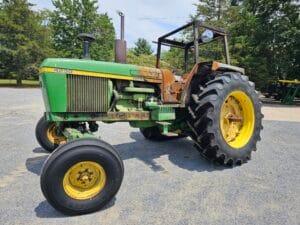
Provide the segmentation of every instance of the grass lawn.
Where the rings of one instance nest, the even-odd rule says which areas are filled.
[[[16,80],[12,79],[0,79],[0,88],[1,86],[4,87],[8,87],[6,86],[12,87],[16,86]],[[39,81],[37,80],[22,80],[22,85],[25,87],[38,87],[39,85]]]

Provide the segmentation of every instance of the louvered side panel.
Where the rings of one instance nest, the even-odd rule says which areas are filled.
[[[109,108],[109,102],[108,91],[109,93],[108,84],[108,80],[104,78],[92,77],[87,76],[71,75],[67,75],[67,107],[68,112],[107,112]]]

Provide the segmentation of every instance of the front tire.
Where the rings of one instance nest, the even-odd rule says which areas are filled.
[[[91,138],[85,138],[72,141],[64,145],[58,147],[54,153],[48,158],[43,167],[41,175],[41,188],[44,195],[48,201],[54,208],[63,213],[69,215],[73,215],[89,213],[99,210],[104,206],[115,196],[119,189],[124,175],[124,169],[122,161],[119,155],[112,146],[100,140]]]
[[[262,120],[263,116],[261,112],[261,103],[255,90],[254,83],[250,82],[247,76],[232,72],[232,73],[227,72],[217,76],[192,94],[189,107],[188,108],[190,116],[187,123],[191,130],[191,137],[196,142],[196,146],[205,157],[219,163],[232,166],[239,165],[248,161],[251,157],[251,153],[256,150],[256,145],[260,138],[260,132],[262,128]]]
[[[35,132],[36,138],[41,147],[45,149],[45,150],[49,152],[53,152],[60,144],[65,144],[67,139],[63,136],[54,122],[49,122],[45,119],[44,115],[43,117],[41,117],[36,126]]]

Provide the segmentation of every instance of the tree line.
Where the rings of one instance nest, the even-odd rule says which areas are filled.
[[[48,57],[75,58],[80,58],[82,54],[82,42],[76,37],[81,33],[91,33],[95,35],[96,41],[91,47],[91,57],[96,60],[114,61],[114,46],[115,32],[112,20],[108,14],[98,14],[98,0],[52,0],[55,9],[53,11],[45,10],[35,11],[28,0],[3,0],[0,4],[0,78],[16,79],[19,86],[23,79],[37,79],[39,65],[43,59]],[[229,43],[232,64],[246,68],[247,75],[261,87],[267,80],[276,79],[300,79],[300,34],[299,1],[265,0],[201,0],[196,5],[196,13],[190,16],[191,20],[198,19],[205,23],[225,28],[229,36]],[[128,63],[146,66],[155,66],[155,56],[150,44],[145,39],[141,38],[136,41],[135,47],[128,50]],[[162,66],[174,70],[182,70],[183,53],[177,49],[172,48],[162,53]],[[209,46],[203,46],[200,50],[200,60],[224,60],[220,46],[213,44]],[[191,31],[182,32],[182,39],[191,37]]]
[[[229,45],[231,54],[232,62],[237,65],[245,68],[248,75],[255,81],[257,85],[261,86],[267,81],[273,79],[300,79],[300,29],[299,6],[299,0],[206,0],[201,0],[202,3],[197,5],[197,12],[196,17],[198,16],[206,22],[222,27],[229,33]]]
[[[4,0],[0,6],[0,55],[1,59],[0,64],[0,78],[8,78],[17,80],[17,85],[21,85],[22,79],[37,79],[39,66],[43,59],[48,57],[69,58],[80,58],[82,54],[82,42],[77,38],[80,33],[91,33],[95,35],[96,39],[90,50],[91,57],[96,60],[112,61],[114,57],[114,48],[115,30],[111,18],[106,14],[100,14],[97,12],[98,8],[96,0],[51,0],[55,8],[53,11],[46,10],[36,11],[32,10],[33,4],[25,0]]]

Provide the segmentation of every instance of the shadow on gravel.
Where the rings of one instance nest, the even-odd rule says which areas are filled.
[[[42,155],[44,156],[40,156],[29,158],[27,159],[25,165],[26,163],[26,166],[27,170],[37,175],[40,175],[42,167],[45,161],[48,157],[48,155]],[[34,149],[33,152],[35,152],[34,150],[36,149]]]
[[[36,216],[40,218],[60,218],[65,217],[65,215],[61,213],[56,210],[45,200],[40,203],[39,204],[35,209]]]
[[[230,168],[222,166],[209,162],[207,159],[203,158],[193,145],[193,141],[186,138],[182,138],[165,141],[151,141],[144,138],[140,132],[131,132],[130,137],[135,141],[114,146],[120,154],[123,160],[131,159],[136,158],[140,160],[150,167],[153,171],[158,172],[167,172],[164,167],[154,160],[162,156],[167,155],[169,160],[175,165],[179,166],[181,168],[192,171],[218,171]],[[34,157],[26,159],[26,166],[27,170],[37,175],[40,175],[43,165],[45,161],[49,155],[44,155],[40,156]],[[42,148],[39,147],[32,150],[35,153],[49,153]]]
[[[36,216],[40,218],[59,218],[68,217],[68,216],[63,214],[56,210],[45,200],[40,203],[39,204],[35,209]],[[115,206],[114,205],[116,201],[116,197],[115,197],[99,211],[95,212],[96,213],[106,210],[113,206]],[[78,216],[80,216],[79,214]]]
[[[123,160],[135,158],[143,162],[156,172],[167,172],[164,167],[154,160],[160,157],[167,155],[170,161],[181,168],[192,171],[214,171],[227,169],[227,167],[222,166],[218,166],[204,159],[194,147],[192,141],[186,138],[175,139],[167,141],[154,142],[145,139],[140,132],[130,132],[130,137],[135,141],[133,142],[121,144],[114,146],[120,154]],[[57,211],[45,200],[40,203],[35,209],[36,216],[40,218],[61,218],[66,216]],[[27,170],[39,176],[41,172],[43,164],[49,155],[45,155],[29,158],[26,161],[26,166]],[[101,211],[105,210],[113,206],[115,203],[116,197],[111,202],[106,205]],[[49,153],[40,147],[32,150],[35,153]]]
[[[166,141],[151,141],[144,138],[140,132],[131,132],[130,136],[135,142],[126,143],[117,145],[114,146],[120,154],[123,160],[134,158],[136,158],[140,160],[149,166],[153,171],[158,172],[164,172],[165,170],[163,166],[159,164],[154,160],[162,156],[167,155],[169,160],[174,164],[184,169],[192,171],[212,171],[228,169],[228,167],[220,166],[214,164],[203,158],[197,150],[193,145],[193,141],[186,138],[175,139]]]
[[[35,153],[50,153],[44,149],[40,147],[37,147],[33,149],[32,152]]]

